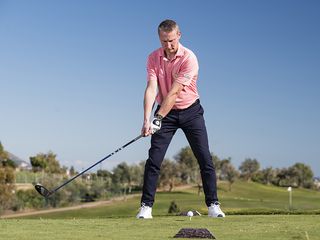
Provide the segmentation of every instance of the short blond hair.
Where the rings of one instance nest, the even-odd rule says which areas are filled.
[[[175,30],[178,32],[180,32],[178,24],[174,21],[169,19],[167,19],[163,21],[159,24],[158,29],[158,34],[161,32],[159,31],[168,32],[166,33],[171,32]]]

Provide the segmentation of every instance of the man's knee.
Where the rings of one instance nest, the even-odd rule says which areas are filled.
[[[145,169],[147,171],[160,172],[161,162],[162,161],[156,161],[152,158],[148,158],[146,162]]]

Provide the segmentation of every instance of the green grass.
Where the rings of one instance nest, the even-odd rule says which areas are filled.
[[[219,195],[223,210],[229,215],[234,214],[289,214],[320,214],[320,192],[304,189],[293,189],[293,210],[289,212],[288,199],[288,195],[287,188],[282,188],[254,183],[241,182],[239,181],[232,186],[232,191],[227,191],[227,184],[223,183],[219,183]],[[85,209],[72,210],[60,212],[30,216],[25,218],[48,218],[52,219],[67,218],[99,218],[122,217],[130,217],[136,214],[140,199],[140,195],[125,201],[120,201],[110,205],[93,208]],[[171,200],[176,202],[181,211],[197,210],[203,214],[207,214],[207,209],[204,203],[204,195],[197,196],[197,188],[189,188],[189,189],[172,193],[164,192],[160,192],[156,194],[156,201],[153,210],[153,216],[167,216]]]
[[[188,217],[168,216],[160,216],[150,220],[138,220],[133,217],[127,218],[87,219],[14,219],[0,221],[0,239],[13,240],[54,240],[58,239],[71,240],[99,240],[120,239],[124,240],[129,239],[150,239],[154,240],[161,239],[173,239],[173,236],[182,228],[207,228],[217,239],[230,240],[271,240],[297,240],[302,239],[311,240],[320,239],[320,215],[264,215],[254,216],[248,215],[246,216],[229,216],[224,219],[213,219],[206,216],[194,217],[190,221]]]
[[[225,190],[226,188],[223,184],[219,195],[223,200],[223,204],[227,206],[230,213],[233,212],[239,214],[243,212],[255,213],[264,212],[281,212],[289,210],[289,194],[286,188],[264,185],[256,183],[247,183],[238,181],[240,182],[235,183],[231,192]],[[296,212],[311,212],[320,210],[320,192],[306,189],[293,189],[292,195],[293,199],[293,210]]]
[[[267,186],[255,183],[238,182],[233,185],[232,191],[227,191],[228,187],[226,183],[219,183],[219,195],[223,210],[228,214],[225,219],[209,219],[206,215],[194,217],[190,221],[188,217],[168,215],[168,209],[171,201],[175,201],[182,211],[197,210],[207,215],[207,209],[204,203],[204,195],[197,196],[197,188],[190,188],[185,190],[170,193],[166,192],[159,192],[156,196],[156,202],[153,208],[153,220],[139,220],[135,219],[140,199],[139,196],[115,202],[109,205],[92,208],[87,208],[29,216],[15,219],[0,219],[0,239],[13,240],[55,240],[59,239],[70,240],[129,239],[171,239],[182,228],[206,228],[214,234],[217,239],[229,240],[239,240],[243,239],[250,240],[281,240],[297,240],[302,239],[309,240],[320,239],[320,192],[303,189],[293,189],[293,210],[289,211],[288,206],[288,193],[286,188]]]

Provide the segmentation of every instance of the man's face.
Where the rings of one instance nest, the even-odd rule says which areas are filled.
[[[159,31],[159,37],[162,47],[166,53],[167,55],[168,58],[169,56],[170,55],[175,54],[178,50],[179,42],[180,36],[181,38],[181,33],[176,30],[174,30],[170,32]]]

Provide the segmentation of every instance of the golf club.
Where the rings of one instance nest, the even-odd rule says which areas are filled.
[[[40,184],[39,183],[35,185],[35,188],[39,194],[40,194],[44,197],[47,198],[60,189],[75,179],[83,174],[89,170],[102,162],[113,155],[129,145],[133,143],[142,137],[143,137],[143,135],[139,135],[139,136],[130,141],[124,145],[108,155],[102,159],[86,169],[74,176],[59,186],[52,190],[51,191],[47,189],[47,188]]]

